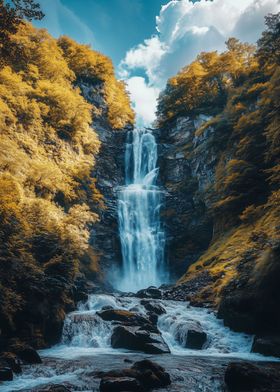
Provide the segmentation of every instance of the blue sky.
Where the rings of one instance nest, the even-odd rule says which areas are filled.
[[[264,28],[264,16],[270,13],[280,12],[280,0],[198,0],[194,2],[187,0],[39,0],[46,16],[42,21],[35,23],[39,27],[45,27],[56,37],[63,34],[68,35],[79,42],[89,44],[94,48],[111,57],[115,65],[117,76],[126,81],[137,116],[139,125],[150,125],[155,118],[156,104],[158,95],[165,85],[168,78],[176,73],[184,66],[193,60],[199,52],[215,50],[221,51],[225,49],[225,42],[229,37],[234,36],[243,41],[255,43]]]
[[[46,14],[45,19],[36,24],[47,28],[54,35],[66,34],[71,36],[78,41],[91,44],[93,48],[103,52],[111,57],[116,67],[125,55],[126,51],[143,41],[146,38],[156,33],[155,17],[159,14],[162,5],[167,2],[163,0],[59,0],[39,0]]]

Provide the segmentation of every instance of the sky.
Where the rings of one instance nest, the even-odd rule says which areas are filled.
[[[126,81],[128,90],[137,115],[138,126],[150,126],[155,119],[156,106],[159,93],[164,88],[169,77],[173,76],[184,66],[191,62],[201,51],[224,50],[226,40],[233,36],[245,42],[255,43],[264,29],[264,16],[270,13],[280,12],[280,0],[199,0],[195,1],[185,0],[38,0],[46,16],[43,20],[35,23],[39,27],[47,28],[53,36],[67,35],[81,43],[89,44],[93,48],[111,57],[114,63],[117,77]]]

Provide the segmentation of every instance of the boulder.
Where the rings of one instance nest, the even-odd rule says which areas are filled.
[[[201,350],[206,342],[207,342],[207,335],[198,324],[188,329],[187,333],[186,344],[185,343],[186,348],[195,349]]]
[[[105,321],[115,321],[123,323],[129,325],[142,325],[150,322],[149,321],[149,320],[142,316],[136,313],[124,310],[116,309],[110,309],[102,311],[96,313]]]
[[[0,367],[2,364],[4,365],[10,368],[11,368],[12,371],[17,374],[21,373],[22,371],[19,359],[17,357],[14,353],[8,352],[3,352],[0,356]]]
[[[263,354],[261,355],[269,356],[280,357],[280,338],[272,336],[273,337],[257,337],[257,335],[254,339],[252,347],[251,352],[258,353]]]
[[[63,385],[52,385],[43,389],[38,390],[38,392],[71,392],[71,390],[65,386]]]
[[[131,392],[144,392],[144,391],[140,383],[137,379],[128,377],[118,377],[110,378],[104,377],[106,378],[101,379],[99,391],[100,389],[100,392],[124,392],[122,391]]]
[[[166,313],[166,311],[162,305],[160,304],[151,302],[147,300],[141,300],[141,305],[143,305],[147,311],[151,312],[159,316]]]
[[[158,315],[152,312],[148,312],[147,315],[149,319],[149,320],[152,324],[156,326],[158,322]]]
[[[245,362],[234,362],[228,364],[225,374],[225,382],[228,388],[229,392],[280,392],[280,378],[279,365],[275,367],[271,365],[266,365],[262,364],[261,366]]]
[[[165,370],[165,369],[156,363],[149,360],[143,360],[135,363],[131,368],[138,373],[137,378],[142,384],[144,387],[144,391],[149,390],[153,388],[159,388],[167,386],[171,384],[170,376]]]
[[[135,297],[140,298],[146,298],[161,299],[162,297],[162,291],[159,289],[153,286],[150,287],[146,289],[139,290],[135,295]]]
[[[16,354],[17,357],[19,358],[24,362],[28,364],[37,364],[42,363],[42,361],[37,351],[30,346],[26,344],[22,343],[18,343],[18,344],[11,346],[11,351]]]
[[[4,368],[0,368],[0,381],[12,381],[13,379],[13,373],[11,369],[12,368],[6,367],[2,367]]]
[[[130,368],[119,370],[99,373],[99,377],[101,377],[100,390],[102,392],[134,391],[145,392],[150,391],[151,389],[164,387],[170,385],[171,382],[170,377],[163,367],[149,360],[143,360],[138,362],[137,362]]]
[[[111,344],[113,348],[122,348],[131,350],[142,351],[146,353],[152,354],[156,354],[169,353],[170,351],[168,347],[164,341],[159,333],[151,332],[140,327],[119,326],[114,329],[111,338]]]
[[[48,390],[48,392],[71,392],[71,390],[65,386],[61,385],[55,385],[51,386]]]

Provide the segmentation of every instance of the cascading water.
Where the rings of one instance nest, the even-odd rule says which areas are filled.
[[[128,142],[126,146],[125,161],[125,167],[126,185],[119,190],[118,205],[119,229],[121,242],[123,262],[121,276],[116,285],[119,290],[126,291],[135,291],[152,285],[157,286],[166,281],[167,275],[164,266],[164,258],[165,236],[160,223],[160,210],[162,202],[163,193],[156,183],[158,174],[157,161],[157,145],[153,134],[147,130],[138,130],[136,129],[128,135]]]

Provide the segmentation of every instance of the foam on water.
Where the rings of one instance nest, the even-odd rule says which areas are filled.
[[[215,313],[209,310],[190,306],[188,302],[182,302],[166,300],[151,300],[151,302],[159,303],[167,312],[158,318],[158,327],[165,341],[168,345],[172,354],[179,355],[229,357],[241,358],[251,360],[268,360],[275,359],[256,354],[250,352],[252,344],[253,336],[235,332],[224,326],[223,321],[216,318]],[[43,350],[41,355],[46,356],[69,359],[73,359],[81,356],[105,354],[119,354],[129,351],[112,349],[110,344],[111,336],[114,326],[111,322],[103,321],[97,314],[103,307],[110,306],[115,309],[124,309],[133,311],[148,317],[147,312],[140,299],[133,297],[119,297],[99,294],[101,295],[91,295],[86,303],[80,305],[78,310],[69,314],[66,319],[63,331],[62,344],[56,346],[48,350]],[[202,350],[193,350],[185,347],[187,333],[188,329],[197,324],[198,322],[207,334],[208,339],[206,344]]]
[[[222,321],[217,319],[214,313],[207,309],[192,307],[186,302],[182,302],[166,300],[149,300],[161,305],[166,311],[158,320],[158,328],[169,347],[172,355],[210,357],[219,357],[238,358],[253,361],[277,361],[277,359],[250,353],[253,337],[245,334],[234,332],[224,326]],[[70,313],[66,318],[63,330],[62,343],[51,348],[39,351],[42,357],[69,361],[88,356],[98,356],[106,354],[115,355],[124,354],[133,356],[135,352],[117,349],[113,349],[110,344],[111,335],[114,327],[111,322],[102,320],[96,313],[106,307],[110,306],[115,309],[124,309],[133,311],[148,317],[145,307],[141,303],[140,299],[133,297],[125,297],[99,294],[89,296],[88,301],[79,305],[77,311]],[[61,374],[57,369],[44,364],[29,367],[22,376],[16,376],[13,382],[1,383],[1,392],[19,391],[24,389],[28,390],[43,384],[70,382],[79,383],[79,375],[85,369],[79,369]],[[185,347],[187,330],[198,323],[207,334],[207,342],[203,350],[192,350]]]

